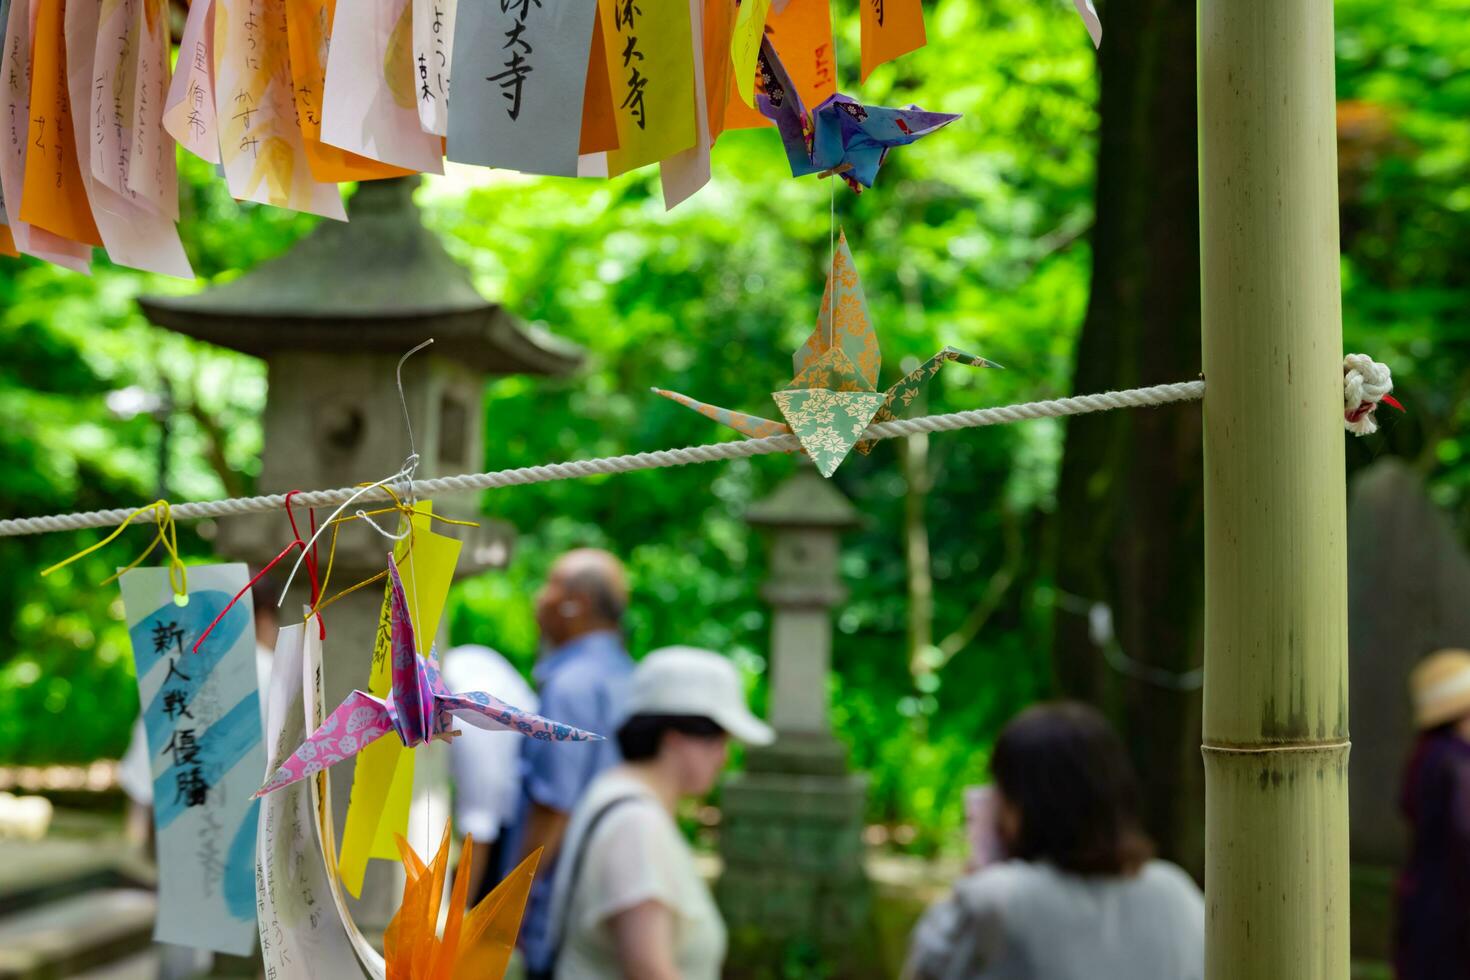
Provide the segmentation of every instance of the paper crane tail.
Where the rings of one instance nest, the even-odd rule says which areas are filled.
[[[384,702],[362,691],[354,691],[292,755],[284,762],[254,796],[259,797],[309,777],[345,759],[394,729],[390,712]]]
[[[913,403],[922,389],[938,372],[946,362],[952,361],[974,367],[1000,369],[1000,365],[985,358],[947,346],[892,386],[886,393],[884,402],[873,418],[874,423],[889,421],[896,418]],[[876,443],[873,439],[858,443],[856,448],[860,453],[869,454]]]
[[[751,438],[763,438],[790,433],[790,429],[782,423],[756,416],[732,411],[727,409],[701,402],[679,393],[664,389],[654,388],[654,393],[692,409],[713,420],[734,429]]]

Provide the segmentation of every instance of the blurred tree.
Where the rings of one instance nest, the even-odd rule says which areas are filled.
[[[1201,656],[1202,438],[1197,405],[1139,411],[1102,413],[1068,419],[1058,492],[1054,545],[1056,576],[1054,664],[1059,692],[1103,706],[1118,725],[1144,781],[1144,816],[1163,854],[1199,872],[1203,857],[1198,685],[1192,681]],[[1087,314],[1076,349],[1072,391],[1092,392],[1187,380],[1200,370],[1199,261],[1195,84],[1195,5],[1192,0],[1110,0],[1100,9],[1108,30],[1098,58],[1101,79],[1096,221],[1091,231],[1093,265]]]

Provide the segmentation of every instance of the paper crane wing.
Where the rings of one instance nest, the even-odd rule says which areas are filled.
[[[1074,0],[1074,5],[1086,28],[1096,48],[1100,48],[1102,36],[1102,26],[1092,0]]]
[[[486,977],[502,977],[511,956],[542,851],[538,848],[528,856],[509,874],[466,917],[459,939],[461,952],[451,980],[481,980]]]
[[[254,796],[258,797],[306,778],[360,751],[367,745],[394,729],[393,713],[382,700],[359,690],[351,693],[277,770]]]
[[[751,438],[762,438],[789,433],[790,429],[782,423],[756,416],[737,412],[698,401],[680,393],[654,387],[653,392],[694,410],[711,419],[734,429]]]
[[[975,367],[1001,369],[1000,365],[985,358],[947,346],[896,383],[885,394],[884,402],[873,418],[873,423],[892,420],[911,405],[924,385],[928,383],[946,362],[951,361]],[[867,439],[856,446],[857,450],[864,454],[871,452],[875,442]]]
[[[881,355],[869,313],[864,292],[844,233],[840,234],[833,256],[816,325],[812,333],[793,357],[793,369],[798,376],[833,347],[839,348],[867,382],[865,387],[870,390],[876,389],[881,361]]]
[[[840,93],[826,99],[813,114],[814,139],[813,148],[814,161],[823,171],[847,165],[851,168],[840,174],[855,190],[871,186],[890,148],[912,143],[940,129],[959,118],[958,114],[925,111],[917,106],[898,108],[864,105]]]
[[[589,741],[602,740],[602,736],[579,729],[512,706],[484,692],[477,691],[457,694],[436,694],[434,699],[438,707],[482,729],[516,731],[535,739],[546,741]]]
[[[390,585],[391,663],[392,706],[396,715],[398,728],[406,746],[416,746],[430,737],[432,725],[433,694],[424,664],[417,651],[415,635],[401,578],[395,563],[390,555],[388,565]]]

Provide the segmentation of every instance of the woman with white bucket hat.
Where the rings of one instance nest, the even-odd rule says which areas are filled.
[[[1400,803],[1411,828],[1411,849],[1397,887],[1395,925],[1395,963],[1397,980],[1443,980],[1470,977],[1470,651],[1441,649],[1422,660],[1409,675],[1415,722],[1420,734],[1406,770]]]
[[[626,718],[616,733],[624,762],[596,778],[572,814],[553,892],[551,932],[558,945],[552,975],[559,980],[635,977],[644,980],[717,980],[726,949],[726,929],[674,818],[679,801],[708,794],[726,762],[730,737],[751,745],[769,745],[775,733],[748,710],[739,671],[719,653],[687,647],[670,647],[650,652],[633,670]]]

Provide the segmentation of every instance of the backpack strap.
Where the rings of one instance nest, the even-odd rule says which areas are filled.
[[[588,843],[605,816],[622,804],[642,798],[641,794],[627,794],[610,800],[593,813],[579,839],[569,867],[568,885],[565,895],[565,908],[552,908],[554,928],[549,959],[544,969],[536,973],[537,977],[551,978],[566,938],[570,905],[580,877]]]

